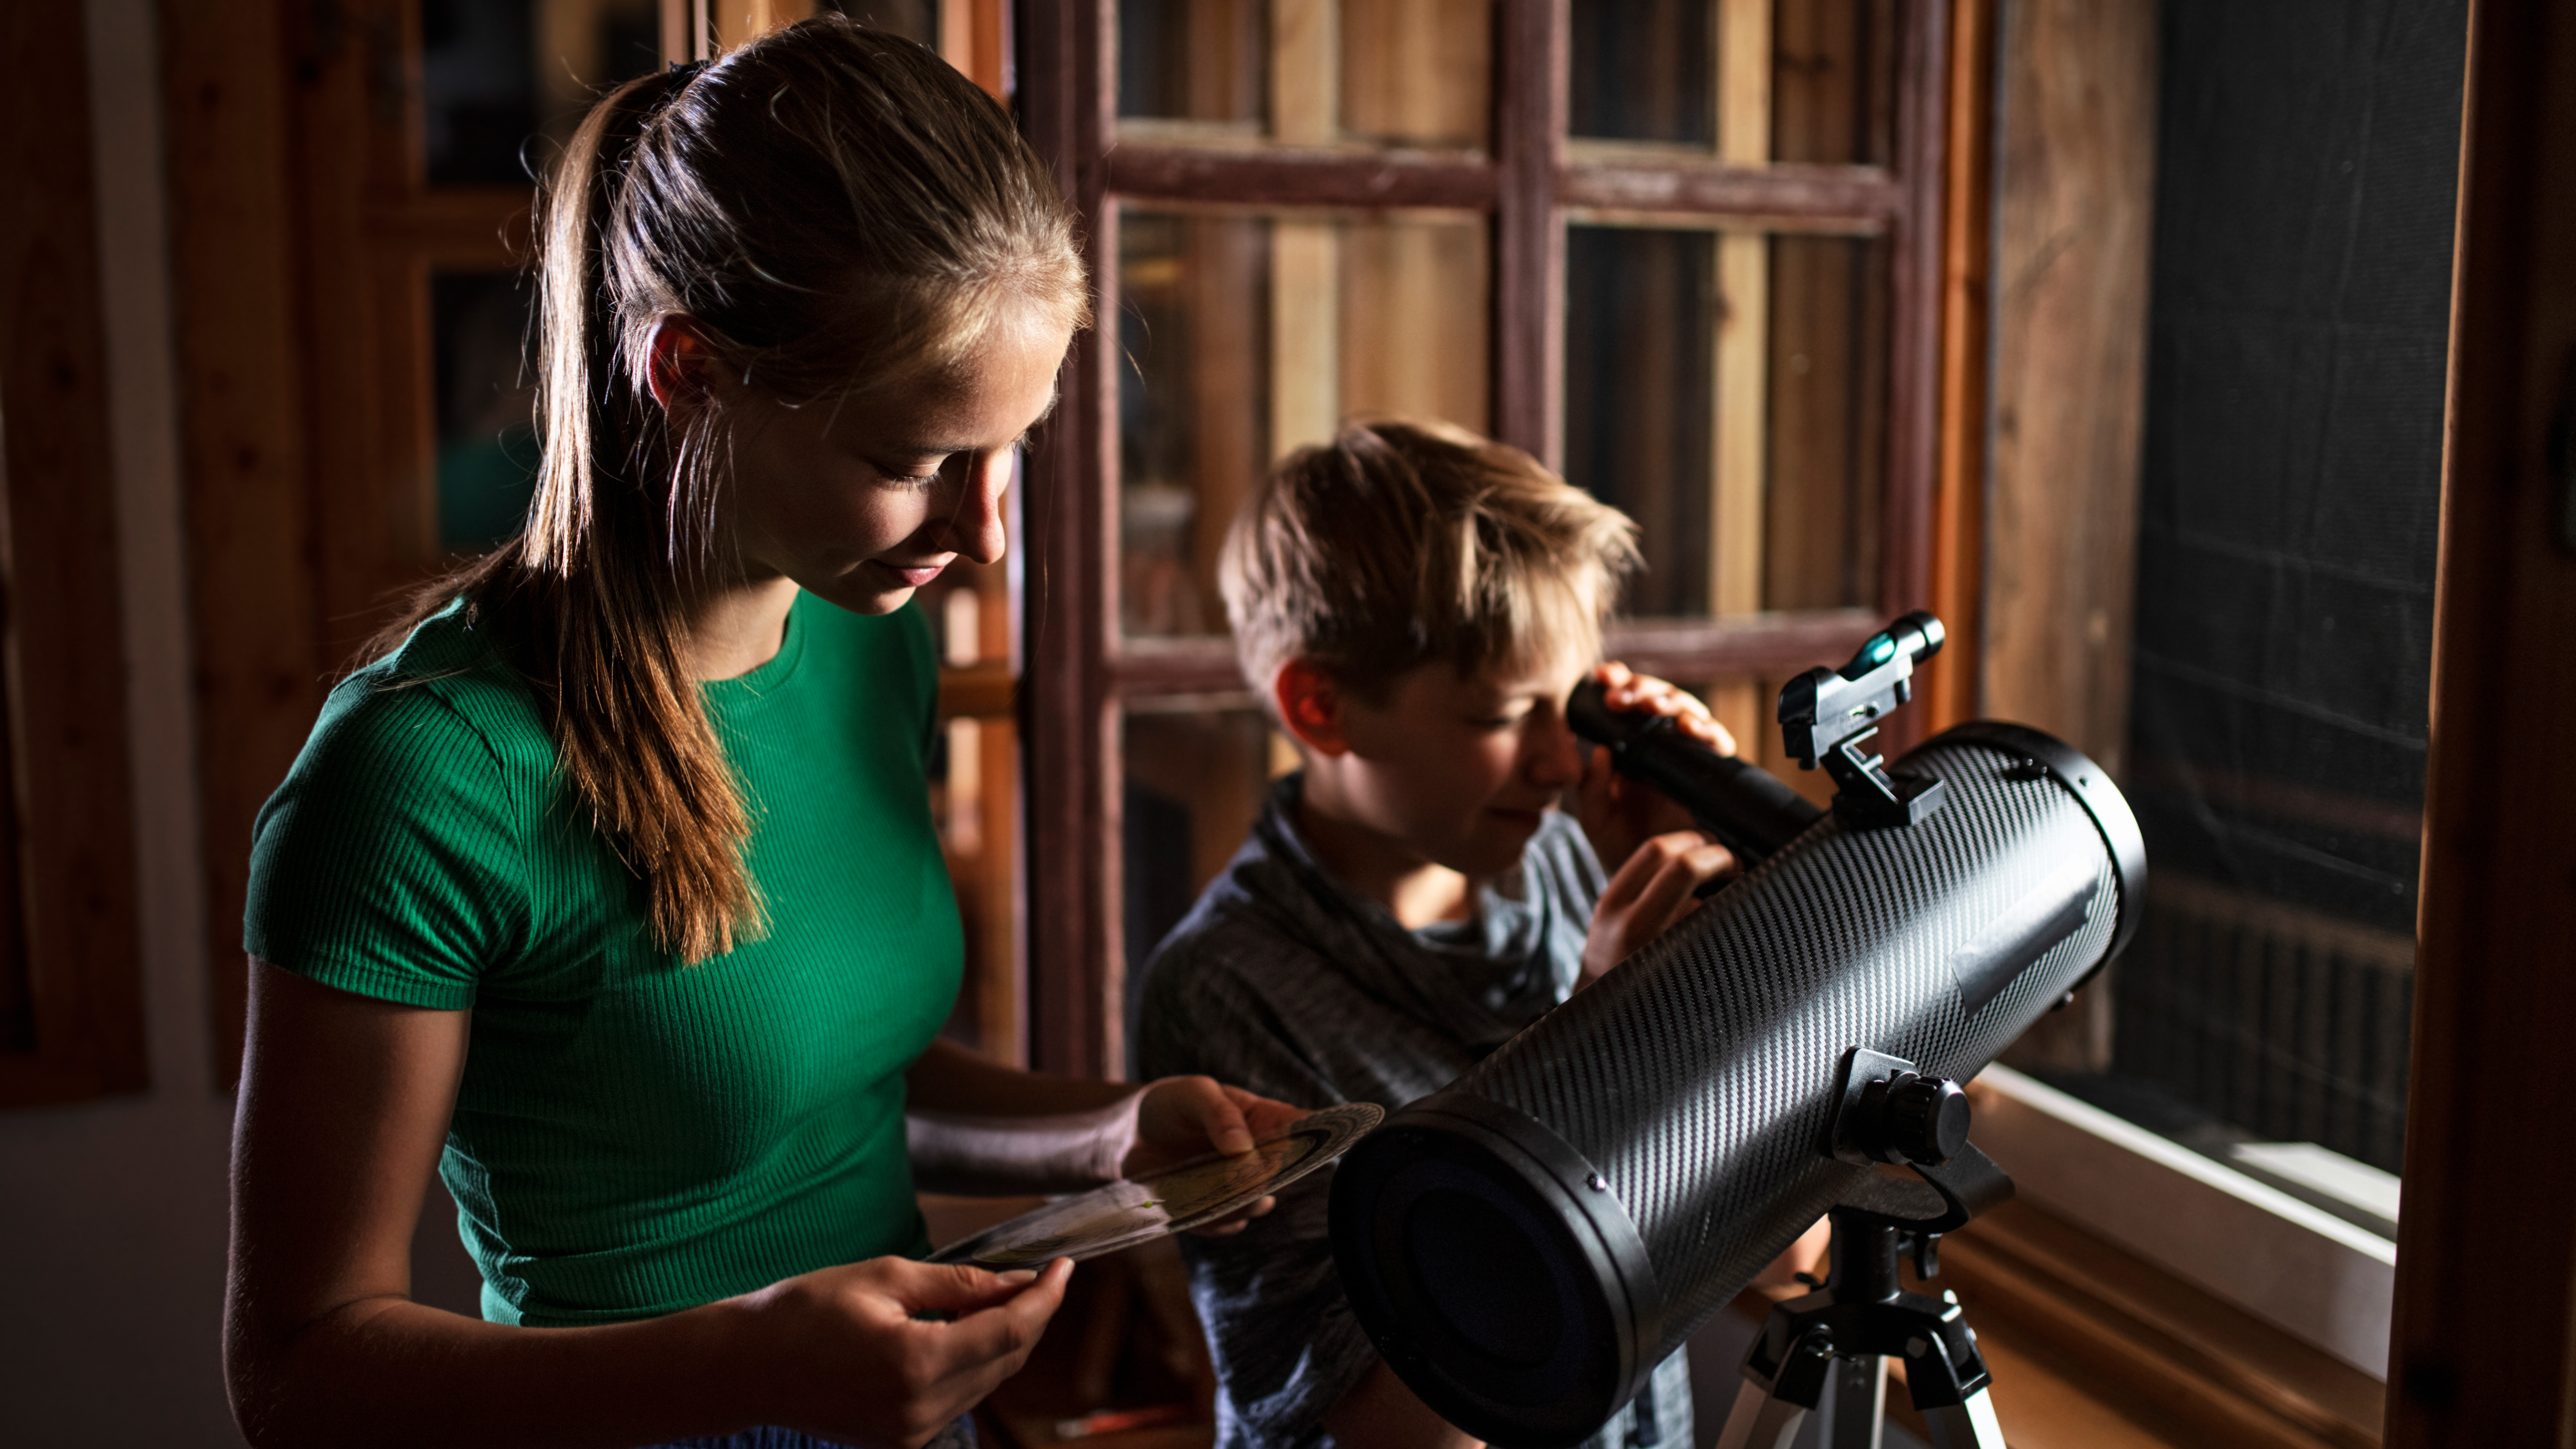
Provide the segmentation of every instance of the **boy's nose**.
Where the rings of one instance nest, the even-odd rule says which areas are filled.
[[[1550,788],[1563,788],[1581,780],[1584,743],[1568,726],[1561,712],[1548,710],[1544,719],[1533,721],[1526,772],[1531,782]]]

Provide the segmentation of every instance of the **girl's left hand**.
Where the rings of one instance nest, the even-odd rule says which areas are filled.
[[[1275,1134],[1308,1113],[1302,1109],[1200,1076],[1164,1078],[1149,1085],[1139,1106],[1135,1144],[1122,1162],[1122,1173],[1132,1178],[1215,1151],[1228,1154],[1249,1152],[1258,1140]],[[1243,1211],[1197,1230],[1203,1236],[1229,1236],[1275,1207],[1275,1199],[1266,1196]]]
[[[1657,837],[1694,828],[1687,810],[1645,784],[1615,774],[1605,748],[1584,744],[1583,773],[1576,790],[1576,814],[1604,868],[1616,875],[1640,846]],[[1735,755],[1737,743],[1697,697],[1661,679],[1636,673],[1623,664],[1611,661],[1595,667],[1589,677],[1604,685],[1606,703],[1610,709],[1660,715],[1674,719],[1680,730],[1721,755]]]

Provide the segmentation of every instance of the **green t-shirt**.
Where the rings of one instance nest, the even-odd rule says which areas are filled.
[[[767,937],[691,967],[653,947],[640,884],[595,832],[555,774],[556,752],[529,688],[452,609],[422,623],[400,650],[335,688],[300,758],[256,822],[245,946],[271,965],[368,997],[472,1013],[470,1044],[441,1170],[484,1278],[484,1316],[507,1324],[572,1325],[658,1316],[828,1265],[927,1249],[906,1160],[903,1071],[941,1030],[961,981],[963,937],[923,783],[935,719],[936,663],[918,612],[864,618],[800,595],[776,659],[704,691],[755,822],[747,859],[770,912]]]

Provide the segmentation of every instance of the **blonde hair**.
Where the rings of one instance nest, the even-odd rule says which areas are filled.
[[[830,403],[958,363],[1010,320],[1034,314],[1073,329],[1089,322],[1088,286],[1069,208],[1002,108],[922,46],[827,15],[764,37],[714,63],[637,78],[603,97],[583,121],[542,191],[537,270],[541,468],[529,522],[520,536],[420,590],[405,617],[370,644],[379,657],[459,594],[547,708],[562,778],[606,841],[647,884],[649,926],[659,947],[695,963],[762,932],[764,907],[742,857],[751,819],[684,659],[687,594],[717,571],[718,503],[729,474],[731,416],[708,400],[676,427],[649,390],[652,337],[665,322],[683,321],[707,344],[713,363],[784,404]]]
[[[1465,677],[1495,666],[1516,667],[1568,648],[1593,658],[1620,584],[1639,566],[1635,526],[1625,515],[1554,475],[1529,454],[1442,422],[1379,420],[1349,423],[1329,445],[1305,448],[1283,460],[1245,502],[1230,527],[1219,562],[1219,579],[1244,675],[1265,698],[1279,667],[1292,658],[1310,658],[1362,699],[1379,699],[1398,676],[1427,663],[1446,663]]]

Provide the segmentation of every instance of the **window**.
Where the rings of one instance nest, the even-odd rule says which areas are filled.
[[[1611,647],[1641,667],[1701,686],[1745,741],[1763,741],[1774,677],[1850,650],[1892,611],[1930,603],[1943,13],[1890,0],[1743,0],[1645,5],[1434,0],[1398,6],[1319,0],[1090,0],[1029,9],[1023,119],[1084,212],[1104,322],[1076,347],[1059,416],[1032,460],[1030,559],[1032,1042],[1038,1061],[1064,1071],[1123,1067],[1127,977],[1239,843],[1271,777],[1292,762],[1240,678],[1214,589],[1213,557],[1242,492],[1287,450],[1328,438],[1343,417],[1376,411],[1440,416],[1523,446],[1647,524],[1651,569]]]

